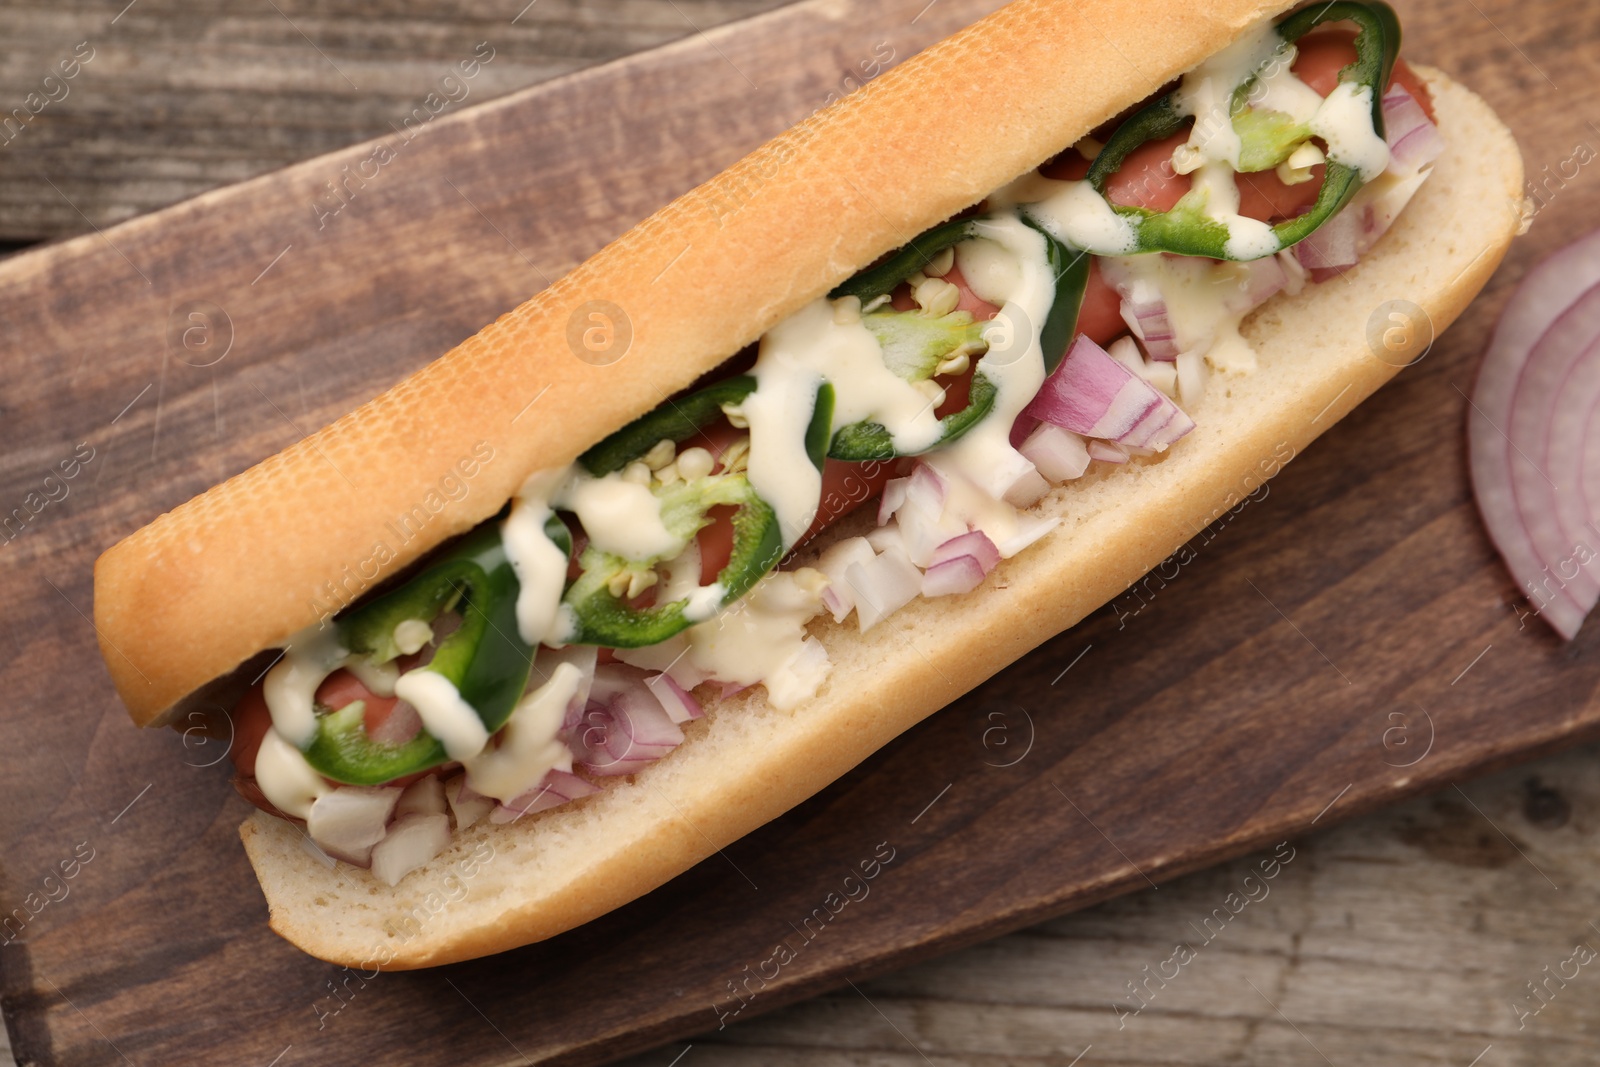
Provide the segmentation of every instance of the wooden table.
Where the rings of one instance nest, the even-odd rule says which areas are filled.
[[[1144,981],[1271,852],[1242,859],[763,1016],[629,1061],[644,1064],[1140,1064],[1590,1064],[1600,1043],[1600,971],[1593,966],[1534,1000],[1526,983],[1542,980],[1584,942],[1600,948],[1600,776],[1593,749],[1580,748],[1300,838],[1269,895],[1242,912],[1170,981],[1149,981],[1137,999],[1128,986]],[[381,132],[426,83],[495,28],[496,60],[472,87],[472,102],[777,5],[769,0],[605,0],[599,3],[512,0],[506,11],[437,0],[394,0],[357,15],[315,3],[135,0],[135,4],[7,6],[0,56],[0,100],[22,99],[83,41],[94,51],[66,93],[0,151],[0,238],[20,245],[84,232]],[[1553,5],[1483,1],[1462,30],[1491,39],[1480,51],[1516,74],[1495,83],[1555,99],[1544,75],[1567,76],[1551,59],[1572,54],[1592,64],[1600,50],[1592,30]],[[1574,138],[1597,144],[1600,134],[1575,117],[1550,114]],[[1560,195],[1600,205],[1587,172]],[[1559,159],[1528,158],[1531,176]],[[1473,69],[1451,69],[1472,84]]]

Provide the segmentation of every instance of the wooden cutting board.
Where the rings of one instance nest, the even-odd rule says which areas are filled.
[[[888,54],[899,60],[993,7],[982,0],[817,0],[456,114],[447,109],[375,166],[373,144],[326,156],[105,231],[0,263],[5,378],[0,379],[0,504],[28,516],[0,535],[9,653],[0,669],[0,902],[28,917],[0,937],[0,995],[20,1063],[587,1063],[734,1022],[788,1001],[1288,838],[1406,796],[1600,733],[1593,631],[1566,648],[1515,609],[1514,590],[1477,524],[1466,479],[1461,423],[1477,357],[1509,287],[1528,264],[1598,218],[1600,193],[1576,146],[1600,144],[1600,131],[1583,120],[1600,95],[1569,70],[1597,47],[1577,13],[1551,5],[1405,3],[1408,49],[1482,91],[1518,132],[1540,191],[1541,213],[1484,295],[1420,363],[1329,433],[1256,498],[1195,537],[1191,560],[1059,637],[896,742],[821,795],[637,903],[564,937],[484,961],[366,981],[300,954],[267,930],[264,904],[234,834],[247,808],[229,789],[221,747],[195,736],[135,731],[112,694],[90,626],[91,563],[99,551],[152,517],[347,411],[547,283],[647,212],[863,79]],[[887,855],[864,896],[844,897],[847,874]],[[793,959],[771,963],[785,938]]]

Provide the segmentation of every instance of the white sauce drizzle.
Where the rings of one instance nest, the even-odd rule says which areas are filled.
[[[1059,240],[1097,255],[1127,255],[1137,248],[1137,234],[1132,220],[1117,213],[1109,202],[1087,180],[1081,181],[1056,181],[1048,183],[1049,194],[1030,207],[1030,213],[1053,236]],[[1036,187],[1034,193],[1043,191]]]
[[[1276,253],[1282,245],[1269,224],[1239,214],[1240,196],[1235,179],[1240,163],[1242,141],[1232,122],[1232,99],[1235,87],[1253,74],[1275,73],[1281,80],[1288,66],[1284,43],[1271,22],[1264,22],[1186,75],[1173,97],[1176,110],[1195,119],[1188,142],[1174,152],[1174,167],[1180,173],[1191,173],[1191,194],[1201,199],[1203,214],[1227,227],[1226,254],[1235,259],[1252,259]]]
[[[979,372],[995,384],[997,393],[991,413],[951,445],[937,453],[940,468],[961,474],[996,499],[1032,466],[1009,442],[1010,428],[1044,382],[1045,374],[1040,335],[1054,300],[1054,277],[1047,261],[1045,237],[1020,220],[1013,211],[976,223],[975,235],[1007,251],[1017,262],[1015,280],[1007,291],[992,294],[1002,298],[1000,313],[984,327],[982,335],[991,347],[978,363]]]
[[[816,693],[829,669],[826,653],[804,628],[820,612],[825,576],[810,570],[769,574],[735,609],[721,614],[724,587],[698,585],[699,555],[695,543],[667,529],[656,494],[616,472],[598,479],[574,465],[532,474],[517,493],[501,534],[518,581],[517,628],[528,645],[561,645],[575,629],[571,610],[561,603],[568,560],[543,529],[557,507],[575,512],[597,549],[635,561],[666,559],[663,598],[688,598],[692,626],[677,642],[698,672],[723,681],[767,686],[769,703],[783,711]],[[1052,181],[1034,173],[991,196],[992,216],[975,223],[976,236],[955,250],[972,292],[1002,309],[982,331],[990,347],[978,367],[997,389],[994,411],[955,443],[926,459],[950,481],[950,516],[1016,551],[1039,535],[1031,520],[997,498],[1033,466],[1009,444],[1009,428],[1045,380],[1040,337],[1055,295],[1043,237],[1021,221],[1013,207],[1026,202],[1033,218],[1059,240],[1104,257],[1126,256],[1138,247],[1136,222],[1120,214],[1085,181]],[[299,751],[316,736],[315,691],[330,672],[344,665],[375,693],[407,700],[480,792],[506,802],[534,787],[552,767],[571,767],[571,754],[556,736],[584,675],[572,662],[559,662],[546,682],[523,697],[493,750],[481,720],[448,679],[425,668],[398,675],[394,664],[375,666],[339,646],[336,629],[324,628],[295,635],[263,686],[273,721],[257,757],[256,776],[268,800],[287,814],[304,818],[315,800],[331,789]],[[747,477],[777,514],[787,544],[808,529],[818,509],[822,481],[804,448],[816,389],[823,380],[835,383],[835,427],[867,420],[884,425],[899,452],[923,452],[941,432],[929,395],[886,368],[878,341],[855,315],[836,316],[832,302],[820,297],[764,335],[754,371],[758,387],[739,406],[751,434]],[[1260,75],[1250,104],[1286,113],[1328,143],[1330,159],[1355,167],[1369,183],[1390,165],[1389,149],[1371,124],[1371,89],[1344,82],[1324,100],[1289,70],[1295,52],[1266,21],[1185,76],[1174,102],[1197,122],[1176,160],[1207,215],[1228,227],[1227,254],[1244,260],[1271,254],[1279,246],[1269,224],[1240,216],[1235,175],[1243,145],[1231,119],[1232,89],[1252,73]],[[1154,256],[1106,259],[1104,269],[1154,285],[1163,295],[1180,346],[1225,370],[1250,370],[1256,362],[1218,288],[1238,284],[1232,268]]]
[[[381,665],[375,664],[364,656],[350,655],[342,665],[349,671],[368,689],[377,696],[389,697],[394,695],[394,686],[399,676],[398,665],[393,661]]]
[[[315,692],[325,678],[345,661],[350,653],[340,645],[337,628],[330,626],[313,626],[292,636],[286,644],[284,654],[266,675],[263,694],[273,721],[273,728],[287,742],[302,749],[309,745],[317,732],[317,721],[314,708]]]
[[[554,499],[554,503],[576,514],[593,546],[602,551],[628,559],[641,561],[672,557],[683,549],[686,540],[669,531],[662,519],[660,499],[646,485],[624,480],[617,472],[597,478],[575,467],[569,478]]]
[[[548,771],[566,761],[570,770],[570,752],[557,738],[568,706],[577,694],[584,673],[571,662],[561,662],[551,671],[548,681],[524,696],[499,734],[499,746],[463,759],[469,787],[480,793],[506,803],[537,786]]]
[[[806,635],[806,624],[822,611],[821,594],[828,581],[821,572],[805,568],[794,572],[774,572],[762,580],[736,608],[688,630],[688,659],[697,670],[723,681],[746,685],[764,684],[770,705],[785,711],[814,694],[826,676],[830,663],[820,643]]]
[[[1106,281],[1120,289],[1143,285],[1155,291],[1163,301],[1180,351],[1205,356],[1207,362],[1220,371],[1246,373],[1258,366],[1254,351],[1238,330],[1245,313],[1229,309],[1229,297],[1237,293],[1247,267],[1240,264],[1160,255],[1148,255],[1102,260],[1101,268]]]
[[[463,760],[482,752],[490,735],[475,709],[461,697],[454,684],[442,675],[426,668],[419,668],[400,676],[395,685],[395,695],[411,704],[417,711],[427,732],[439,740],[452,760]]]
[[[277,808],[289,816],[306,819],[315,800],[333,789],[309,764],[300,750],[289,743],[274,728],[266,730],[256,756],[255,776],[262,793]]]
[[[1275,111],[1288,115],[1298,124],[1307,125],[1322,105],[1323,97],[1293,73],[1292,66],[1299,50],[1292,44],[1286,44],[1282,51],[1275,56],[1248,94],[1250,107]]]
[[[776,511],[786,545],[796,542],[815,518],[821,492],[821,477],[805,452],[805,436],[813,414],[812,400],[822,380],[834,383],[836,402],[833,423],[836,428],[864,420],[883,424],[900,452],[920,451],[935,442],[940,432],[935,402],[885,366],[879,341],[861,321],[837,322],[830,300],[818,298],[764,335],[753,372],[758,388],[741,402],[740,411],[749,424],[750,444],[748,475],[752,487]]]
[[[570,468],[536,472],[525,480],[514,499],[510,512],[501,529],[502,544],[519,583],[516,611],[519,637],[533,648],[542,643],[564,643],[572,631],[572,617],[561,602],[567,571],[567,554],[547,536],[544,526],[552,514],[551,497],[569,477]]]
[[[1311,131],[1328,142],[1328,158],[1358,170],[1364,183],[1372,181],[1389,166],[1390,155],[1387,143],[1374,129],[1372,119],[1373,96],[1370,87],[1342,81],[1325,99],[1310,123]]]

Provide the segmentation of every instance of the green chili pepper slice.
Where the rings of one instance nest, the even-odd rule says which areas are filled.
[[[1042,235],[1046,243],[1047,261],[1055,279],[1055,296],[1040,336],[1046,375],[1056,369],[1077,332],[1076,328],[1087,287],[1091,261],[1090,254],[1060,241],[1046,230],[1025,208],[1019,212],[1022,222]]]
[[[1074,337],[1090,270],[1090,256],[1056,239],[1023,209],[1020,219],[1045,239],[1047,260],[1055,280],[1055,295],[1039,336],[1047,374],[1055,369]],[[883,263],[857,275],[836,291],[847,289],[851,295],[870,294],[871,298],[892,290],[944,248],[976,234],[978,219],[965,219],[933,228]],[[836,459],[858,462],[887,460],[910,454],[898,451],[887,428],[879,423],[863,421],[842,427],[834,433],[829,455]],[[979,362],[971,381],[967,406],[940,419],[941,435],[925,451],[944,446],[956,440],[991,414],[999,390]]]
[[[437,672],[451,681],[491,734],[506,723],[526,688],[533,650],[519,638],[515,608],[519,586],[494,523],[479,528],[407,583],[338,619],[342,646],[380,666],[401,655],[394,641],[395,626],[413,618],[432,623],[445,611],[456,610],[462,615],[462,626],[439,642],[431,662],[417,669]],[[330,779],[355,785],[375,785],[445,763],[448,757],[442,744],[425,730],[404,744],[390,745],[373,741],[364,730],[362,701],[319,716],[317,732],[304,754],[313,768]],[[570,539],[563,526],[555,536]]]
[[[663,642],[744,595],[780,561],[785,552],[805,531],[782,531],[775,509],[756,492],[744,474],[723,472],[661,488],[663,518],[671,528],[688,530],[691,536],[710,521],[706,513],[718,506],[735,506],[733,546],[729,561],[717,577],[718,594],[714,603],[695,610],[690,598],[636,608],[610,590],[613,579],[632,570],[650,569],[654,561],[632,561],[589,545],[579,558],[582,573],[568,588],[562,600],[572,609],[577,625],[570,642],[632,649]],[[833,385],[824,382],[815,396],[805,439],[808,457],[820,471],[834,404]],[[635,460],[662,438],[656,425],[633,435],[631,447],[616,446],[611,460],[621,466]],[[720,404],[679,404],[686,420],[703,419],[685,438],[720,414]]]
[[[947,221],[921,234],[877,265],[862,270],[830,291],[831,300],[853,295],[865,303],[890,293],[913,274],[923,268],[943,251],[972,236],[978,219],[966,218]]]
[[[713,384],[686,396],[668,401],[602,440],[579,457],[580,465],[597,477],[620,470],[646,453],[664,438],[679,443],[695,435],[722,415],[722,406],[738,404],[756,388],[756,380],[751,375],[740,375]]]
[[[1352,21],[1358,24],[1356,61],[1340,71],[1340,82],[1352,81],[1371,90],[1374,131],[1381,137],[1384,133],[1381,98],[1391,76],[1400,45],[1400,25],[1392,8],[1384,1],[1336,0],[1295,11],[1278,23],[1276,30],[1286,43],[1293,43],[1313,28],[1326,22]],[[1229,228],[1191,204],[1180,203],[1167,213],[1126,205],[1112,205],[1114,210],[1134,223],[1138,253],[1164,252],[1223,260],[1237,258],[1228,254]],[[1133,150],[1150,141],[1178,133],[1190,119],[1177,111],[1174,94],[1167,94],[1127,119],[1107,142],[1091,166],[1085,179],[1104,196],[1106,183]],[[1303,240],[1346,205],[1363,184],[1356,168],[1329,160],[1316,201],[1303,215],[1273,225],[1279,251]],[[1234,90],[1231,111],[1239,113],[1259,75],[1255,71]]]

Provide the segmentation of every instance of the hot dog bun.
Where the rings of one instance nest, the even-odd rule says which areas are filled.
[[[1457,316],[1492,274],[1519,225],[1523,172],[1515,141],[1481,98],[1437,72],[1422,67],[1449,147],[1403,216],[1367,258],[1344,278],[1271,300],[1247,322],[1244,333],[1261,355],[1261,368],[1248,376],[1216,377],[1193,414],[1200,428],[1165,457],[1105,471],[1056,489],[1038,507],[1066,519],[1058,531],[1000,566],[982,588],[957,600],[917,600],[865,635],[822,619],[812,625],[836,666],[819,696],[787,714],[769,709],[758,689],[716,703],[672,757],[598,795],[503,827],[473,827],[427,867],[391,890],[355,870],[330,871],[311,858],[296,827],[258,812],[241,827],[242,838],[267,895],[273,928],[304,950],[330,961],[361,967],[416,968],[488,954],[557,934],[637,897],[813,794],[910,726],[1114,597],[1375,390]],[[1373,310],[1393,299],[1409,300],[1428,313],[1407,347],[1375,357],[1366,333]],[[426,898],[462,887],[465,895],[438,909]],[[858,531],[872,519],[859,513],[843,524],[839,536]]]
[[[370,551],[375,530],[410,508],[449,465],[488,437],[498,459],[370,580],[374,584],[497,511],[529,470],[556,466],[701,374],[864,264],[1021,174],[1232,41],[1246,26],[1286,5],[1236,2],[1164,18],[1126,0],[1084,6],[1021,0],[875,81],[657,214],[559,282],[436,362],[339,422],[159,519],[103,555],[96,568],[96,622],[113,676],[137,722],[158,725],[182,699],[318,619],[315,590]],[[1189,408],[1200,428],[1164,457],[1094,474],[1051,492],[1037,510],[1065,518],[1058,530],[998,568],[978,591],[952,600],[917,600],[864,636],[821,618],[811,626],[835,666],[819,695],[787,713],[769,708],[758,688],[717,703],[669,758],[595,796],[505,826],[477,825],[393,890],[357,869],[320,865],[293,824],[257,813],[240,828],[279,933],[315,956],[352,966],[406,969],[471,958],[551,936],[634,899],[814,793],[913,724],[1114,597],[1395,373],[1406,354],[1369,348],[1367,320],[1385,300],[1409,299],[1442,330],[1488,279],[1518,226],[1523,170],[1513,138],[1480,99],[1436,72],[1427,72],[1447,150],[1400,221],[1347,277],[1270,301],[1245,324],[1262,366],[1250,376],[1215,377],[1202,402]],[[602,367],[572,357],[566,335],[573,310],[597,299],[623,307],[634,331],[626,357]],[[858,513],[825,537],[859,533],[872,519]],[[512,419],[547,386],[536,418]],[[328,516],[309,531],[304,515]]]
[[[1173,18],[1153,18],[1147,4],[1109,0],[1094,5],[1020,0],[910,60],[774,140],[696,191],[668,205],[546,290],[354,413],[159,518],[107,551],[95,565],[95,624],[114,683],[139,725],[162,724],[180,699],[320,619],[319,590],[368,563],[383,526],[410,511],[453,465],[486,438],[496,451],[463,500],[446,502],[421,533],[354,581],[368,589],[497,512],[531,470],[565,465],[591,444],[695,380],[796,310],[907,238],[965,209],[1229,43],[1250,23],[1288,6],[1280,0],[1230,0]],[[631,325],[632,343],[619,361],[600,367],[575,357],[567,339],[570,319],[595,300],[620,307]]]

